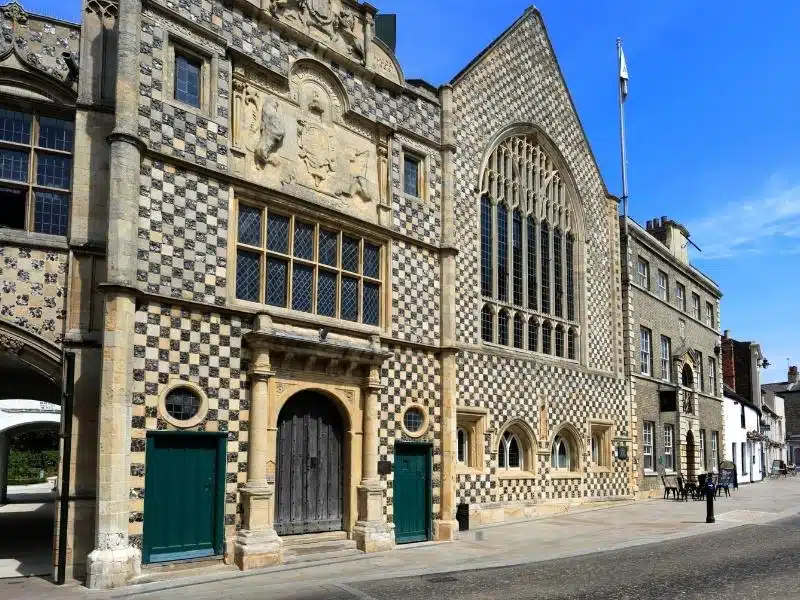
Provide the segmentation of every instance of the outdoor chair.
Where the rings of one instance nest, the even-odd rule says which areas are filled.
[[[678,494],[679,499],[684,501],[688,501],[688,498],[690,491],[683,477],[679,475],[677,478]],[[693,498],[694,496],[693,492],[692,494]]]
[[[781,460],[773,460],[770,471],[769,476],[771,478],[777,478],[781,475],[788,477],[788,471],[785,463]]]
[[[664,499],[668,498],[671,493],[677,500],[678,490],[678,486],[677,482],[673,477],[669,476],[661,475],[662,481],[664,488]]]

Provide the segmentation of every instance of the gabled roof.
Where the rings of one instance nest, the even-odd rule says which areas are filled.
[[[598,174],[604,194],[609,198],[620,202],[620,198],[609,192],[587,134],[580,117],[556,55],[552,42],[539,9],[532,5],[524,11],[522,15],[518,18],[452,78],[449,84],[455,86],[465,76],[497,46],[516,29],[529,18],[533,17],[537,19],[541,27],[548,45],[551,57],[570,104],[572,111],[575,116],[577,123],[587,147],[589,155]]]
[[[750,408],[756,412],[760,417],[763,412],[746,398],[738,393],[727,385],[728,384],[723,384],[723,388],[724,396],[744,405]]]
[[[780,382],[776,383],[762,384],[762,389],[774,392],[775,394],[782,395],[788,393],[800,393],[800,382]]]

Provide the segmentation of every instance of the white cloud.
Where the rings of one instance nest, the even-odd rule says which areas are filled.
[[[701,259],[724,259],[742,255],[771,253],[784,254],[800,254],[800,183],[791,183],[778,176],[774,176],[767,181],[759,197],[725,203],[717,206],[713,214],[696,220],[687,225],[693,239],[702,249]]]

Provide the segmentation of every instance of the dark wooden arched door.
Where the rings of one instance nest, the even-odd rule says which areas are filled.
[[[291,398],[281,410],[278,421],[277,445],[276,500],[275,530],[280,535],[286,535],[343,530],[343,426],[341,416],[331,400],[322,394],[310,392],[300,392]]]

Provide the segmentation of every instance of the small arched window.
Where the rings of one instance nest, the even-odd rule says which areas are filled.
[[[534,318],[530,318],[528,325],[528,350],[536,352],[538,349],[538,324]]]
[[[491,343],[494,335],[493,328],[493,313],[491,308],[489,305],[485,305],[482,309],[481,314],[481,336],[483,341]]]
[[[599,457],[601,442],[597,434],[593,434],[591,438],[591,447],[592,461],[595,465],[599,465]]]
[[[521,468],[521,458],[520,445],[516,436],[512,433],[507,431],[503,435],[500,441],[498,451],[498,459],[499,467],[503,469],[517,469]]]
[[[563,327],[559,324],[555,330],[555,352],[556,356],[560,357],[564,357],[564,331]]]
[[[559,435],[554,439],[551,451],[551,465],[554,469],[561,470],[571,470],[572,460],[570,444],[566,438]]]
[[[574,329],[570,328],[567,333],[567,358],[571,360],[576,360],[576,334]]]
[[[519,349],[523,349],[524,335],[524,322],[522,317],[520,314],[516,314],[514,318],[514,347]]]
[[[509,340],[508,336],[509,332],[509,315],[507,310],[501,310],[498,315],[498,344],[505,345],[509,345]]]
[[[462,428],[458,428],[457,433],[457,459],[458,463],[462,464],[466,464],[469,449],[468,446],[469,441],[467,432]]]
[[[552,354],[552,326],[550,322],[545,322],[542,327],[542,353],[547,354]]]

